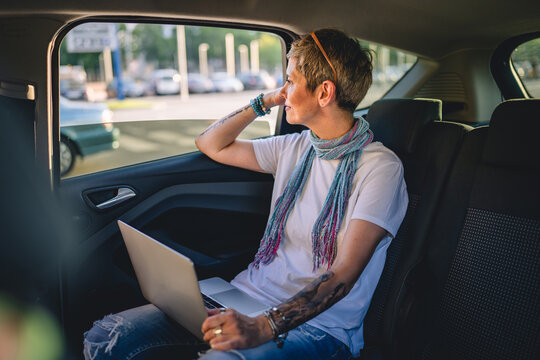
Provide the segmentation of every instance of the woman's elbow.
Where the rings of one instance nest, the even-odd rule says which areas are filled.
[[[216,158],[217,153],[219,152],[207,143],[208,139],[201,139],[201,135],[195,139],[195,144],[196,146],[199,150],[201,152],[210,158],[217,161]]]
[[[201,142],[200,137],[201,137],[200,135],[196,138],[195,139],[195,144],[198,149],[202,152],[203,152],[203,150],[201,146]]]
[[[198,150],[207,155],[209,155],[209,148],[203,139],[201,139],[202,135],[199,135],[195,140],[195,144],[198,149]]]

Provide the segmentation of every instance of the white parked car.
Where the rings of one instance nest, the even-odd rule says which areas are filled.
[[[241,81],[236,78],[231,76],[224,72],[220,72],[218,73],[214,73],[211,77],[212,82],[213,80],[214,85],[214,89],[218,92],[239,92],[244,90],[244,86]]]
[[[159,69],[151,73],[149,85],[150,89],[150,93],[157,95],[164,95],[179,94],[180,90],[180,82],[181,78],[179,73],[173,69]]]

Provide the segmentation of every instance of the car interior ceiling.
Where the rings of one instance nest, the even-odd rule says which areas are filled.
[[[540,154],[536,138],[540,131],[540,101],[514,89],[511,96],[502,88],[510,75],[502,70],[499,44],[517,36],[539,31],[540,2],[516,1],[516,10],[505,3],[458,1],[434,4],[423,1],[342,1],[328,9],[328,2],[245,1],[233,7],[224,2],[117,1],[77,4],[61,0],[48,5],[38,0],[12,6],[0,4],[0,48],[5,49],[0,56],[0,91],[7,84],[32,84],[37,92],[34,100],[21,100],[0,92],[2,196],[1,292],[13,294],[23,302],[47,306],[63,325],[67,344],[67,358],[80,358],[83,332],[102,315],[145,303],[115,221],[119,217],[193,259],[200,278],[218,275],[229,280],[251,261],[267,220],[273,177],[217,164],[198,152],[60,181],[57,155],[58,119],[58,81],[51,77],[51,44],[68,24],[86,18],[173,22],[187,20],[241,26],[248,24],[265,29],[278,29],[290,39],[315,27],[339,25],[356,36],[418,53],[419,60],[381,100],[355,114],[366,117],[376,137],[399,156],[404,165],[409,201],[406,217],[388,251],[387,260],[364,323],[365,347],[359,359],[539,359],[540,353]],[[94,190],[113,189],[122,184],[137,190],[137,200],[105,212],[90,208]],[[279,135],[302,130],[288,124],[284,117],[277,127]],[[317,17],[297,15],[311,10]]]

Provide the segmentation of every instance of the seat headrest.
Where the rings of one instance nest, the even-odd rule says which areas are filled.
[[[487,163],[505,166],[516,167],[523,167],[540,169],[540,99],[517,99],[503,102],[496,107],[492,115],[485,146],[483,154],[483,161]]]
[[[367,115],[367,119],[374,134],[374,140],[379,141],[392,150],[397,153],[413,153],[421,129],[428,123],[434,121],[440,121],[442,116],[442,101],[434,99],[383,99],[372,104]]]

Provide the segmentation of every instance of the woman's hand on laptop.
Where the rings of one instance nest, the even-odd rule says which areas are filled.
[[[266,318],[262,315],[253,318],[242,314],[233,309],[229,308],[225,310],[215,309],[207,310],[209,317],[203,322],[202,329],[204,336],[204,340],[208,342],[213,349],[223,351],[234,349],[251,348],[272,340],[273,336],[272,331]]]

